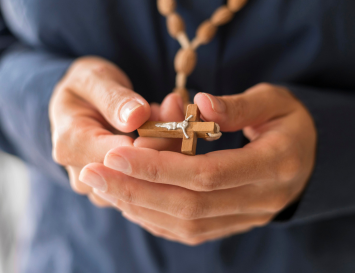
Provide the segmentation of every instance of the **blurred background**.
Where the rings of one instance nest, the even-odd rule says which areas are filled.
[[[16,258],[17,246],[16,246],[19,228],[27,202],[28,190],[29,190],[28,185],[26,168],[20,160],[16,158],[3,153],[0,150],[0,273],[15,273],[16,267]]]

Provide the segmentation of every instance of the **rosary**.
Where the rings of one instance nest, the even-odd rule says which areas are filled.
[[[213,39],[217,31],[218,27],[227,23],[233,19],[235,13],[239,11],[247,2],[247,0],[228,0],[226,5],[219,7],[208,20],[204,21],[198,28],[196,32],[196,37],[190,42],[185,31],[185,23],[181,16],[175,12],[176,6],[175,0],[157,0],[158,9],[161,14],[167,18],[167,26],[169,34],[180,43],[181,49],[176,53],[174,64],[177,75],[176,78],[176,86],[173,92],[179,94],[183,99],[186,118],[183,122],[169,122],[165,123],[149,121],[142,125],[138,130],[139,135],[143,137],[178,138],[183,138],[181,153],[188,155],[196,155],[197,138],[203,138],[207,140],[216,140],[220,138],[222,134],[218,124],[213,122],[201,122],[199,108],[194,104],[190,104],[189,94],[186,88],[187,77],[192,73],[195,68],[197,61],[197,56],[196,51],[199,46],[207,44]]]

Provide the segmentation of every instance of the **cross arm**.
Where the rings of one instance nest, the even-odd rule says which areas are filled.
[[[147,137],[168,138],[184,138],[182,130],[169,130],[165,128],[160,127],[156,127],[156,124],[163,122],[148,121],[138,129],[138,134],[143,137]],[[186,131],[189,132],[195,132],[198,138],[208,138],[208,133],[212,134],[217,133],[217,128],[214,122],[190,122],[188,127]]]

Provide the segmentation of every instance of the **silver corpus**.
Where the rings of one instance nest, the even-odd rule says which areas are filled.
[[[189,139],[189,137],[186,132],[186,128],[187,128],[189,124],[189,120],[194,116],[192,115],[191,115],[183,121],[178,123],[176,122],[159,123],[155,125],[156,127],[165,128],[169,130],[173,130],[182,129],[184,135],[186,139]],[[206,138],[207,141],[211,141],[218,140],[222,135],[222,133],[220,131],[220,126],[216,123],[215,122],[216,128],[216,133],[213,134],[211,133],[206,134],[210,137]]]
[[[188,124],[189,120],[194,116],[192,115],[191,115],[183,121],[178,123],[176,122],[159,123],[154,126],[158,127],[165,128],[169,130],[173,130],[182,129],[184,135],[186,139],[189,139],[189,137],[186,132],[186,128],[188,127],[189,123]]]

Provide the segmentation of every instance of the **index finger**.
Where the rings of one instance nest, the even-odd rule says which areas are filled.
[[[165,151],[156,151],[151,149],[132,147],[119,147],[110,151],[106,156],[104,162],[105,166],[118,171],[135,178],[152,182],[173,185],[182,187],[196,191],[210,191],[222,189],[226,189],[274,178],[272,173],[269,168],[269,162],[266,157],[268,155],[263,156],[260,152],[248,147],[232,150],[218,151],[192,157],[177,153]]]

